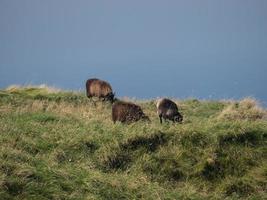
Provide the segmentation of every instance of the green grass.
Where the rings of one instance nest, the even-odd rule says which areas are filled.
[[[44,87],[13,87],[0,91],[0,199],[267,199],[267,131],[266,110],[258,106],[255,100],[247,98],[238,102],[228,101],[201,101],[196,99],[180,100],[176,101],[184,117],[184,124],[175,124],[171,122],[160,124],[156,112],[156,101],[136,101],[150,118],[152,123],[139,122],[128,125],[118,123],[114,124],[111,120],[111,103],[91,102],[82,92],[59,91]]]

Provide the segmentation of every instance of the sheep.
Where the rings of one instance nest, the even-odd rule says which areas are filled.
[[[128,123],[137,121],[143,119],[141,120],[145,120],[150,121],[150,119],[145,115],[140,106],[137,105],[132,103],[120,101],[118,101],[114,103],[112,107],[112,119],[114,123],[117,121],[119,121],[123,123]]]
[[[157,113],[159,117],[161,125],[162,123],[162,117],[166,122],[166,119],[170,120],[174,122],[182,122],[183,118],[183,116],[178,112],[178,108],[176,104],[174,102],[169,99],[165,98],[158,100],[157,104],[156,105],[157,109]]]
[[[107,82],[99,79],[94,78],[92,79],[88,79],[86,82],[86,87],[87,97],[90,98],[95,97],[102,98],[103,101],[109,101],[113,103],[115,94],[113,93],[111,85]]]

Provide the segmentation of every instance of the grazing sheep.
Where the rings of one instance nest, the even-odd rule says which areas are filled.
[[[95,97],[102,98],[105,102],[106,100],[112,102],[114,101],[114,93],[113,93],[111,85],[107,82],[99,79],[94,78],[92,79],[88,79],[86,83],[86,87],[87,97],[90,98]]]
[[[158,99],[157,106],[157,113],[160,119],[160,123],[162,123],[162,117],[165,121],[167,119],[172,121],[175,122],[182,122],[183,118],[183,116],[178,112],[178,108],[176,104],[172,101],[168,99],[164,98],[159,100]]]
[[[150,121],[148,117],[144,114],[140,106],[137,105],[132,103],[126,102],[118,101],[114,103],[112,107],[112,119],[114,123],[117,121],[119,121],[123,123],[128,123],[137,121],[142,119]]]

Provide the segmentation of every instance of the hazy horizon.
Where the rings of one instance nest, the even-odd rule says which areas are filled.
[[[165,96],[179,98],[186,98],[191,97],[203,99],[238,99],[249,96],[255,97],[267,106],[267,95],[265,87],[267,78],[267,1],[261,0],[243,0],[227,1],[211,0],[195,1],[191,0],[171,1],[110,1],[106,0],[90,1],[79,0],[75,1],[67,1],[15,0],[11,1],[3,0],[0,3],[0,89],[15,84],[45,84],[64,89],[78,90],[85,88],[85,80],[95,77],[109,81],[117,95],[145,99]]]

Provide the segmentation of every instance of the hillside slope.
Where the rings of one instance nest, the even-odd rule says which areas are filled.
[[[184,117],[184,124],[165,123],[161,125],[156,114],[155,101],[136,101],[150,118],[152,123],[141,122],[125,125],[119,123],[113,124],[111,120],[111,104],[107,103],[89,101],[83,93],[56,90],[44,87],[21,87],[11,87],[0,92],[0,199],[239,199],[267,199],[267,128],[266,111],[258,106],[255,100],[247,98],[239,102],[227,101],[201,101],[194,99],[176,101]]]

